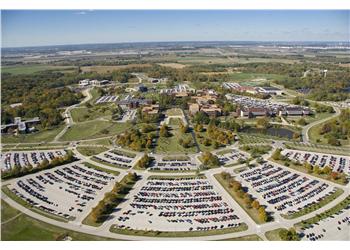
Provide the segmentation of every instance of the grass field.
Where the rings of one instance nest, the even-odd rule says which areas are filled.
[[[107,107],[106,106],[102,107],[98,106],[94,106],[93,108],[88,108],[82,107],[76,108],[71,110],[71,115],[73,119],[74,122],[83,122],[93,120],[98,118],[102,118],[110,120],[112,115],[112,114],[111,110]]]
[[[78,147],[77,148],[78,152],[82,154],[82,155],[89,156],[96,155],[108,150],[108,148],[104,147],[84,147],[80,146]]]
[[[330,122],[337,120],[337,118],[334,118],[325,122],[314,126],[309,129],[309,138],[312,143],[323,144],[327,145],[328,143],[328,139],[323,135],[319,134],[319,132],[324,124]],[[342,146],[350,145],[350,139],[346,140],[338,140],[340,141]]]
[[[181,69],[185,67],[186,67],[186,65],[178,63],[159,63],[159,65],[166,67],[174,68],[177,69]]]
[[[14,75],[27,74],[31,74],[36,73],[42,71],[50,70],[54,71],[67,72],[75,70],[75,66],[61,66],[49,65],[45,65],[39,64],[41,65],[26,65],[6,66],[2,66],[1,69],[2,73],[9,73]]]
[[[80,142],[80,145],[98,145],[111,146],[112,144],[110,139],[106,138],[104,139],[99,139],[87,141]]]
[[[248,226],[244,223],[243,222],[240,226],[232,228],[219,229],[206,231],[177,231],[179,232],[171,231],[152,231],[138,230],[126,229],[122,229],[111,227],[110,231],[115,233],[128,235],[152,237],[194,237],[203,236],[216,235],[232,233],[237,232],[244,231],[248,229]]]
[[[84,72],[90,72],[105,73],[109,73],[116,70],[124,69],[134,67],[148,67],[151,65],[149,64],[127,64],[129,65],[124,65],[106,66],[85,66],[81,67],[81,70]]]
[[[254,234],[251,235],[243,236],[242,237],[230,238],[222,240],[220,241],[262,241],[262,240],[258,235]]]
[[[285,76],[274,74],[267,74],[249,73],[230,73],[229,76],[230,80],[233,81],[244,81],[251,80],[259,78],[261,78],[269,80],[277,80],[285,78],[283,77]]]
[[[279,233],[282,229],[283,228],[279,228],[271,231],[267,231],[265,234],[266,238],[270,241],[282,241],[282,240],[279,235]]]
[[[156,153],[161,153],[173,154],[180,153],[196,153],[196,147],[194,146],[187,148],[185,148],[181,145],[180,145],[178,140],[181,138],[192,138],[191,134],[190,133],[182,134],[176,126],[170,126],[168,127],[172,129],[170,131],[173,135],[169,137],[159,137],[157,141]]]
[[[126,123],[116,123],[104,121],[89,121],[91,122],[86,122],[73,125],[60,139],[62,141],[70,141],[88,139],[96,138],[115,135],[121,133],[126,130],[130,126]]]
[[[7,203],[2,200],[1,203],[1,240],[6,241],[53,241],[63,237],[67,235],[73,239],[71,240],[86,241],[96,241],[113,240],[109,238],[100,237],[68,230],[42,222],[26,215],[8,205]]]
[[[206,132],[195,132],[197,142],[199,147],[202,152],[209,151],[211,151],[215,149],[214,146],[214,141],[212,140],[208,137]],[[209,139],[212,143],[210,145],[206,145],[203,143],[205,139]]]
[[[46,130],[40,130],[40,131],[28,134],[21,134],[17,136],[11,135],[2,135],[1,138],[2,143],[22,143],[43,142],[48,142],[52,141],[59,132],[63,130],[64,126],[63,125],[58,127]]]

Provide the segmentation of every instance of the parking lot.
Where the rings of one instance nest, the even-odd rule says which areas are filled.
[[[221,164],[226,165],[234,164],[238,163],[240,159],[244,160],[248,158],[248,154],[235,149],[232,149],[232,151],[224,154],[216,154],[218,157]]]
[[[249,169],[245,170],[238,175],[238,179],[254,191],[259,198],[267,203],[269,207],[281,214],[292,214],[302,209],[306,208],[332,194],[337,190],[329,184],[286,169],[271,163],[263,163],[265,164]]]
[[[193,170],[193,171],[197,169],[198,165],[196,162],[193,158],[188,157],[188,159],[184,158],[183,159],[179,158],[169,159],[158,157],[154,162],[153,160],[152,166],[148,169],[150,170],[165,171],[189,171]]]
[[[118,122],[125,123],[125,122],[134,120],[136,116],[137,112],[137,110],[128,110],[124,113],[123,113],[122,117],[119,121],[118,119]]]
[[[61,157],[65,155],[67,151],[63,150],[47,150],[41,151],[19,151],[3,152],[1,155],[1,170],[10,170],[16,165],[20,167],[23,167],[31,165],[31,166],[35,167],[39,164],[45,159],[46,159],[50,162],[51,161],[56,157]]]
[[[328,240],[350,240],[350,212],[349,207],[342,210],[336,214],[326,218],[320,221],[316,224],[312,224],[311,227],[301,231],[304,235],[303,240],[309,241]]]
[[[113,213],[115,220],[115,227],[123,229],[146,230],[169,231],[204,231],[216,229],[231,228],[240,226],[243,222],[242,217],[217,191],[213,185],[204,177],[161,177],[151,177],[141,181],[129,195],[127,200],[119,212]]]
[[[9,190],[22,199],[36,208],[41,210],[67,219],[80,221],[84,218],[103,196],[105,192],[110,190],[113,186],[115,177],[108,173],[88,167],[79,163],[72,163],[23,177],[17,179],[8,186]]]
[[[106,95],[104,96],[103,96],[97,99],[95,103],[96,104],[108,103],[115,102],[117,101],[119,97],[118,96]]]
[[[291,160],[300,162],[301,163],[307,162],[314,166],[318,166],[321,168],[328,166],[334,171],[349,174],[350,174],[350,157],[348,156],[344,156],[327,154],[311,152],[308,152],[297,150],[284,149],[281,153],[286,156]]]
[[[120,150],[113,149],[95,156],[93,157],[99,161],[121,168],[128,169],[134,166],[139,158],[137,155],[133,156],[132,155]]]

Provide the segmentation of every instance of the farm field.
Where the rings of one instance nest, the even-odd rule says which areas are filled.
[[[76,67],[72,66],[58,66],[41,64],[39,65],[26,65],[6,66],[2,66],[1,69],[2,73],[9,73],[14,75],[27,74],[31,74],[39,72],[48,70],[53,71],[65,72],[65,73],[74,71]]]
[[[81,70],[84,72],[88,72],[105,73],[109,73],[115,70],[117,70],[134,67],[148,67],[151,65],[149,64],[126,64],[128,65],[124,65],[106,66],[102,66],[98,65],[92,66],[85,66],[81,67]]]

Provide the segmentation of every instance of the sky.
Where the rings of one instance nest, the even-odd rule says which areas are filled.
[[[151,11],[143,10],[98,10],[94,11],[88,10],[5,10],[1,11],[2,47],[12,47],[77,44],[167,41],[349,41],[350,10],[316,10],[312,11],[288,10],[271,11],[255,10],[214,10],[210,11],[196,10],[155,10]]]

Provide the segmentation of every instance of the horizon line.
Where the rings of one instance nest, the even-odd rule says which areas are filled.
[[[132,44],[153,43],[191,43],[189,42],[196,43],[210,43],[235,42],[249,42],[272,43],[346,43],[350,44],[350,41],[345,40],[343,41],[331,41],[309,40],[296,41],[288,40],[187,40],[189,41],[184,40],[182,41],[146,41],[124,42],[106,42],[86,43],[82,43],[60,44],[38,45],[13,46],[3,47],[1,45],[1,49],[12,49],[29,48],[48,47],[63,46],[96,45],[120,44]]]

